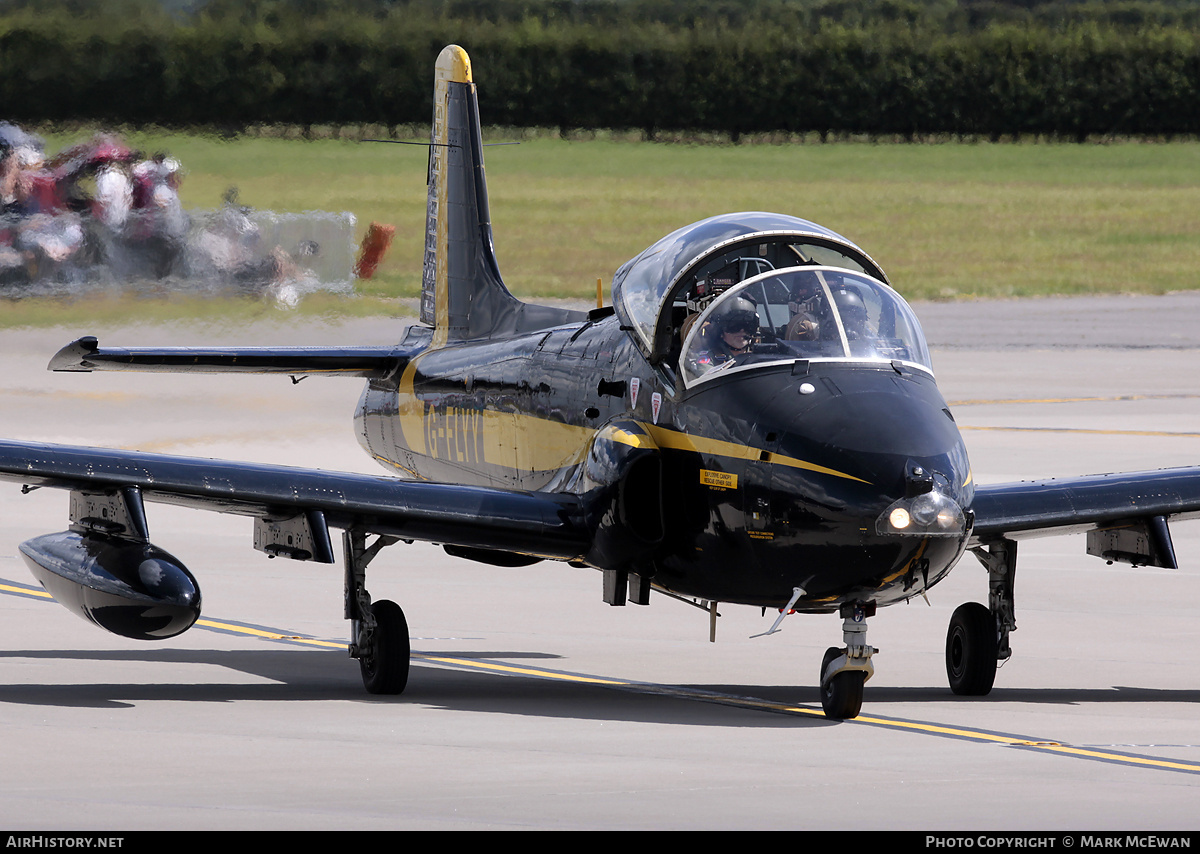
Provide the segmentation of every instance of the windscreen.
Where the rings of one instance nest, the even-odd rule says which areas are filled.
[[[614,276],[612,287],[613,302],[623,325],[627,326],[655,365],[661,361],[674,368],[680,342],[679,328],[688,311],[684,305],[700,297],[707,303],[714,293],[764,271],[803,265],[824,265],[866,272],[878,279],[887,280],[881,269],[863,251],[843,237],[815,223],[785,215],[759,212],[741,212],[721,215],[694,223],[667,235],[622,266]]]
[[[899,361],[932,371],[928,349],[916,316],[895,290],[864,274],[829,267],[796,267],[763,273],[723,292],[702,311],[685,320],[680,366],[685,384],[690,385],[731,371],[800,359],[815,360],[864,360]]]

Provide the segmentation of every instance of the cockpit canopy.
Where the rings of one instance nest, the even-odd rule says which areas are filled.
[[[864,273],[886,284],[886,275],[866,253],[836,232],[802,219],[774,213],[745,212],[723,215],[700,221],[669,234],[618,269],[613,281],[613,303],[624,325],[629,326],[651,362],[674,368],[679,357],[684,320],[706,309],[713,300],[738,283],[762,273],[801,266],[826,266]]]
[[[900,363],[932,371],[927,346],[915,314],[898,294],[883,283],[864,274],[827,266],[799,266],[764,272],[726,290],[708,304],[701,313],[688,317],[683,325],[679,371],[685,386],[745,369],[800,360],[882,361]]]

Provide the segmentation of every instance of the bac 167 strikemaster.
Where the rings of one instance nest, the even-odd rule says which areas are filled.
[[[451,554],[505,567],[554,558],[601,570],[606,602],[646,604],[652,588],[689,599],[842,615],[843,644],[826,652],[819,674],[824,711],[831,718],[854,718],[873,668],[865,623],[877,608],[918,596],[944,577],[969,548],[990,572],[989,605],[965,603],[952,616],[945,651],[950,685],[958,694],[986,694],[1009,647],[1017,540],[1038,534],[1088,531],[1087,551],[1109,560],[1175,567],[1167,519],[1200,515],[1200,467],[983,487],[974,483],[962,438],[934,379],[919,322],[873,259],[845,238],[803,219],[761,212],[720,215],[674,231],[617,270],[612,283],[612,306],[584,313],[521,303],[504,288],[494,257],[475,87],[467,54],[453,45],[437,61],[421,318],[395,347],[293,348],[106,348],[84,337],[54,355],[51,370],[220,371],[353,376],[368,380],[355,416],[360,443],[394,475],[379,477],[36,443],[0,442],[0,478],[69,491],[70,528],[20,545],[31,571],[59,602],[110,631],[132,638],[167,638],[188,629],[201,613],[197,582],[178,560],[149,542],[145,500],[253,516],[255,548],[274,555],[333,563],[330,529],[342,529],[351,652],[371,693],[400,693],[409,678],[407,621],[396,603],[369,599],[365,570],[380,548],[400,540],[436,541]]]

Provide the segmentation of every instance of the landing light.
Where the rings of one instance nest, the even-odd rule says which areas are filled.
[[[961,536],[966,528],[966,521],[961,507],[952,498],[935,489],[927,493],[897,500],[884,511],[877,520],[876,531],[881,534],[916,535],[923,536]]]

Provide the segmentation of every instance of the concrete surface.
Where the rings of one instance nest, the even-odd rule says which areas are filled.
[[[403,603],[417,650],[452,662],[416,661],[407,694],[386,700],[363,694],[356,664],[337,651],[202,629],[153,646],[111,636],[43,600],[0,592],[0,717],[5,773],[0,776],[0,827],[47,829],[641,829],[1195,829],[1200,790],[1200,665],[1200,523],[1180,523],[1173,530],[1182,571],[1110,566],[1085,554],[1082,537],[1049,538],[1021,546],[1013,654],[988,698],[956,699],[946,687],[942,648],[950,613],[962,601],[986,599],[986,574],[970,556],[923,602],[885,609],[871,622],[870,641],[881,650],[858,722],[823,720],[815,684],[822,651],[841,639],[837,618],[790,618],[778,636],[750,640],[773,619],[749,608],[723,607],[717,644],[708,644],[706,615],[659,596],[649,608],[604,606],[598,573],[552,564],[505,570],[454,560],[429,545],[396,546],[372,564],[371,593]],[[1200,294],[1159,297],[917,305],[932,342],[939,381],[966,436],[979,482],[1200,463]],[[350,416],[361,387],[355,380],[49,373],[42,369],[53,351],[81,333],[98,333],[103,343],[387,343],[398,338],[401,321],[361,321],[342,325],[258,323],[243,329],[137,327],[0,332],[0,436],[374,472],[351,432]],[[252,549],[250,521],[155,505],[148,507],[152,538],[191,567],[204,588],[205,616],[324,639],[345,638],[340,568],[268,558]],[[66,527],[66,494],[44,489],[25,495],[9,484],[0,499],[0,580],[33,583],[15,551],[20,540]]]

